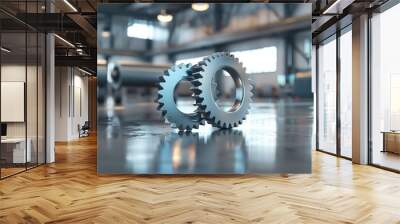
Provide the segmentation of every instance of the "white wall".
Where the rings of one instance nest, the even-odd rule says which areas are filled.
[[[78,69],[70,67],[56,67],[56,80],[55,87],[56,85],[55,100],[55,124],[56,128],[55,139],[57,141],[67,141],[79,138],[78,128],[78,124],[82,126],[86,120],[88,122],[88,78],[81,72]]]
[[[1,65],[1,81],[7,82],[8,81],[13,81],[22,82],[26,83],[26,70],[29,75],[34,72],[36,73],[36,67],[16,64]],[[7,122],[7,133],[8,137],[25,137],[25,130],[26,122]],[[32,94],[28,90],[27,96],[29,97],[28,102],[29,104],[32,100],[32,96],[36,98],[36,88]],[[32,114],[28,114],[28,122],[31,122],[33,120]],[[8,108],[1,108],[1,110],[5,110]],[[32,127],[31,123],[27,127]],[[36,118],[36,114],[34,114],[34,118]],[[35,122],[36,124],[36,119]]]

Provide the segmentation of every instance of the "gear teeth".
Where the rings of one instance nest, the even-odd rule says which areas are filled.
[[[196,103],[201,103],[205,100],[204,99],[200,97],[196,97],[195,101],[196,99]]]
[[[197,73],[196,73],[192,76],[197,79],[203,78],[203,76],[201,74]]]
[[[202,93],[202,91],[201,90],[197,88],[193,88],[192,90],[194,93],[198,95]]]
[[[160,99],[164,97],[159,93],[158,92],[157,99]]]
[[[157,110],[160,110],[164,105],[164,103],[159,103],[158,107],[157,105]]]
[[[232,128],[232,124],[229,124],[228,127],[230,130]]]
[[[194,85],[196,87],[200,86],[201,84],[201,82],[197,80],[195,80],[191,82],[193,86]]]
[[[165,117],[167,113],[167,111],[163,110],[162,111],[162,116]]]
[[[256,93],[256,91],[254,87],[251,89],[251,92],[254,96]]]
[[[159,82],[165,82],[165,78],[162,76],[159,77]]]
[[[204,71],[205,70],[201,67],[197,65],[195,67],[194,65],[191,69],[191,74],[197,76],[195,75],[199,75],[201,79],[201,76],[201,75],[197,73],[200,72]]]
[[[205,60],[204,58],[202,62],[201,60],[198,64],[200,66],[207,66],[206,61],[205,63],[206,57]]]
[[[237,125],[236,121],[233,125],[234,127],[238,127],[238,123]]]
[[[241,125],[243,122],[244,121],[239,121],[237,122]]]
[[[191,75],[188,75],[186,78],[186,80],[191,82],[196,79]]]

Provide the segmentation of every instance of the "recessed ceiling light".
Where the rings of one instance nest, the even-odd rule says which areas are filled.
[[[10,53],[12,51],[4,47],[1,47],[1,49],[0,47],[1,51],[3,51],[7,53]]]
[[[69,46],[73,48],[75,48],[75,45],[74,45],[70,42],[60,36],[56,34],[53,35]]]
[[[195,11],[204,11],[208,10],[209,6],[209,4],[207,3],[193,3],[192,5],[192,9]]]
[[[111,36],[111,32],[109,31],[103,31],[102,33],[102,37],[107,38]]]
[[[73,11],[78,12],[78,10],[67,0],[63,0],[65,4],[67,4]]]
[[[172,21],[173,17],[171,14],[167,14],[165,10],[161,10],[161,12],[158,16],[157,14],[157,18],[160,22],[164,23],[167,23]]]
[[[94,75],[93,74],[85,70],[78,67],[78,71],[79,70],[84,73],[90,76]]]

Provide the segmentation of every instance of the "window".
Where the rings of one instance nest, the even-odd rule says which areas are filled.
[[[277,49],[274,45],[273,47],[268,47],[250,50],[231,52],[235,57],[239,58],[240,62],[242,62],[244,67],[246,68],[246,72],[250,74],[273,72],[277,71]],[[188,63],[195,64],[202,60],[204,56],[203,57],[199,57],[177,60],[174,64]]]
[[[371,122],[372,153],[371,155],[373,164],[397,170],[400,170],[400,106],[399,102],[400,88],[400,64],[397,56],[400,49],[399,41],[400,34],[396,28],[400,19],[400,3],[387,10],[374,15],[371,20],[372,37],[371,38],[372,43],[371,56],[372,61],[371,83]]]
[[[156,40],[163,41],[161,40],[166,40],[168,37],[168,30],[164,28],[152,25],[145,21],[137,20],[136,19],[133,23],[128,26],[127,31],[127,36],[130,37],[142,39]]]
[[[340,123],[340,131],[341,155],[350,158],[352,157],[352,31],[350,30],[340,36]]]
[[[239,59],[243,64],[245,68],[246,66],[246,72],[250,74],[259,73],[275,72],[277,69],[277,49],[274,45],[273,47],[268,47],[250,50],[232,52],[232,54],[239,58]]]
[[[336,96],[336,73],[336,38],[326,43],[320,45],[318,49],[318,103],[317,101],[318,107],[318,148],[324,151],[336,154]]]

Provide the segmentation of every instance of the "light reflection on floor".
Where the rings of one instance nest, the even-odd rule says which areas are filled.
[[[134,103],[130,106],[121,107],[116,110],[99,108],[98,141],[98,173],[141,174],[216,174],[273,173],[311,173],[311,142],[313,118],[312,101],[281,100],[276,102],[254,102],[248,118],[240,127],[229,130],[221,130],[213,128],[209,125],[203,126],[194,132],[181,134],[164,123],[156,109],[156,105],[152,103]]]

